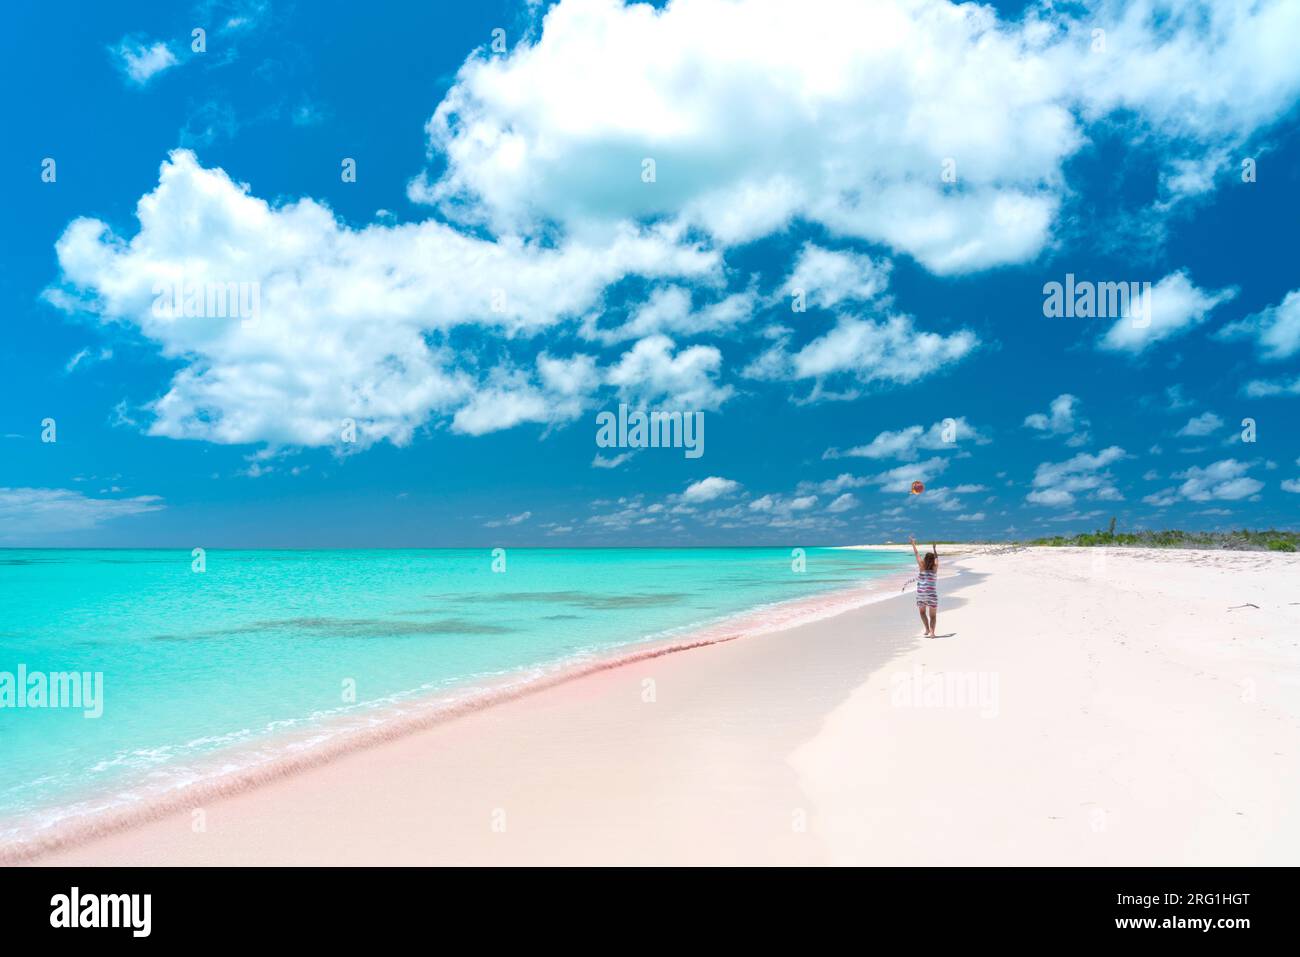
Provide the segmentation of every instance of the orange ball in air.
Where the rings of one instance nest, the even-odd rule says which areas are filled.
[[[919,481],[913,481],[911,488],[911,494],[915,494],[919,495],[923,492],[925,487],[923,483]]]

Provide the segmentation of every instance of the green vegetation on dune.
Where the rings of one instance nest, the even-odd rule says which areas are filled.
[[[1115,533],[1113,519],[1110,529],[1068,536],[1056,536],[1032,540],[1026,544],[1042,546],[1060,546],[1081,547],[1100,546],[1219,549],[1225,550],[1294,552],[1300,549],[1300,532],[1272,530],[1252,531],[1246,529],[1222,532],[1190,532],[1178,530],[1123,532]]]

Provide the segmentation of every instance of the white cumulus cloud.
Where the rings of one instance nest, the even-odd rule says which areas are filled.
[[[142,87],[153,77],[162,72],[177,65],[178,60],[166,43],[159,41],[151,44],[124,38],[112,51],[118,61],[120,67],[131,82]]]
[[[1261,357],[1266,360],[1272,361],[1288,359],[1300,352],[1300,289],[1288,293],[1280,303],[1239,321],[1227,325],[1215,335],[1219,338],[1228,339],[1247,338],[1254,339]]]
[[[125,498],[94,498],[74,490],[22,487],[0,487],[0,539],[18,541],[25,536],[87,530],[114,519],[157,511],[164,507],[161,497],[148,495]]]
[[[1089,421],[1078,414],[1080,400],[1072,394],[1065,393],[1058,396],[1051,402],[1047,413],[1034,413],[1024,418],[1023,426],[1047,435],[1068,436],[1066,444],[1072,446],[1085,445],[1090,437],[1088,433]]]
[[[800,253],[794,268],[779,291],[787,297],[803,293],[805,305],[832,308],[846,301],[865,302],[882,295],[888,286],[890,264],[864,255],[826,249],[811,243],[806,243]]]
[[[744,374],[757,379],[813,380],[816,385],[811,398],[852,398],[859,394],[855,386],[877,383],[907,384],[932,374],[962,359],[975,349],[978,339],[972,331],[963,329],[948,335],[917,330],[910,316],[892,315],[882,321],[842,315],[831,330],[796,350],[790,350],[787,337],[783,337],[747,367]],[[823,385],[848,382],[848,391],[837,393],[823,392]]]
[[[691,504],[707,502],[737,492],[741,487],[740,483],[733,480],[715,476],[711,476],[690,484],[682,494],[683,500]]]
[[[1121,497],[1106,467],[1124,458],[1126,454],[1122,448],[1111,446],[1095,454],[1080,453],[1063,462],[1055,463],[1044,462],[1037,466],[1032,482],[1032,488],[1025,498],[1030,503],[1056,507],[1073,505],[1080,494],[1111,501]]]
[[[1251,398],[1259,398],[1279,396],[1293,396],[1300,395],[1300,375],[1293,379],[1263,380],[1258,379],[1247,382],[1242,389],[1243,394]]]
[[[1300,33],[1300,11],[1288,0],[1247,4],[1177,3],[1160,0],[1031,6],[1020,20],[1001,20],[992,7],[935,0],[676,0],[661,9],[611,0],[564,0],[548,9],[539,31],[504,56],[471,56],[427,126],[432,151],[448,159],[440,175],[413,180],[409,193],[510,233],[543,221],[580,231],[605,222],[664,218],[704,231],[723,245],[745,243],[805,220],[841,237],[871,241],[913,256],[934,272],[961,272],[1030,259],[1045,246],[1066,194],[1065,163],[1088,142],[1087,126],[1113,115],[1136,118],[1148,135],[1169,141],[1174,180],[1283,116],[1300,89],[1300,65],[1286,39]],[[1093,50],[1093,30],[1105,30],[1105,51]],[[654,162],[653,182],[643,177],[647,159]]]
[[[1224,424],[1224,420],[1212,411],[1207,411],[1200,415],[1190,418],[1186,424],[1175,434],[1180,437],[1203,437],[1211,434]]]
[[[921,450],[956,449],[963,440],[985,445],[990,441],[977,427],[970,425],[964,416],[933,423],[930,427],[915,425],[896,431],[885,430],[879,433],[867,444],[843,450],[832,448],[824,452],[823,459],[854,457],[877,459],[892,458],[906,460],[915,459]]]
[[[1160,341],[1181,335],[1205,321],[1215,307],[1236,297],[1236,289],[1208,292],[1195,286],[1184,271],[1168,275],[1154,284],[1145,297],[1147,309],[1116,320],[1099,342],[1101,349],[1138,354]]]
[[[1181,496],[1192,501],[1231,500],[1246,498],[1259,492],[1263,487],[1263,483],[1245,474],[1252,466],[1234,459],[1225,459],[1204,467],[1192,467],[1173,476],[1184,480],[1177,490]]]
[[[677,395],[697,407],[715,407],[729,392],[708,382],[719,366],[716,350],[673,352],[671,341],[658,335],[638,342],[619,367],[598,373],[582,357],[538,359],[538,370],[520,371],[507,363],[477,372],[445,340],[450,329],[465,328],[491,339],[532,336],[592,307],[608,284],[630,275],[703,277],[717,269],[718,257],[648,230],[627,229],[595,247],[574,242],[555,248],[508,237],[490,242],[434,221],[354,230],[339,222],[328,208],[307,198],[275,207],[233,182],[222,170],[203,168],[189,151],[177,151],[161,166],[159,186],[138,203],[139,230],[130,240],[116,236],[100,221],[83,218],[72,222],[55,245],[64,281],[46,294],[53,304],[132,324],[167,357],[184,362],[165,393],[150,405],[149,434],[230,443],[258,442],[314,446],[338,444],[344,418],[357,422],[357,444],[409,442],[415,429],[436,416],[454,416],[454,427],[474,434],[520,422],[562,420],[580,412],[582,391],[602,376],[632,392],[630,375],[645,374],[645,391]],[[258,294],[256,321],[208,315],[178,316],[154,307],[160,292],[178,285],[184,290],[226,289],[231,284]]]

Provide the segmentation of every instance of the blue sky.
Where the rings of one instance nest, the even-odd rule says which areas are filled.
[[[1300,27],[1297,5],[1109,3],[958,8],[946,2],[677,2],[660,9],[595,0],[547,4],[241,3],[17,4],[1,42],[8,89],[1,300],[8,320],[0,376],[0,545],[227,546],[813,544],[906,538],[1006,538],[1120,527],[1294,527],[1300,496],[1300,283],[1293,228],[1300,219],[1300,63],[1289,46]],[[704,451],[597,447],[596,414],[619,406],[703,416]],[[1150,293],[1121,314],[1047,316],[1045,286],[1133,282]],[[240,290],[244,313],[160,313],[160,290]]]

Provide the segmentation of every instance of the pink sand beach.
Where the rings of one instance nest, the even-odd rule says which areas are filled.
[[[29,860],[36,864],[223,865],[246,864],[856,864],[1249,865],[1294,863],[1300,856],[1300,693],[1299,555],[1122,549],[971,549],[942,565],[938,639],[925,639],[909,593],[790,627],[749,627],[741,636],[595,669],[483,707],[374,740],[222,796],[216,795],[49,850]]]

